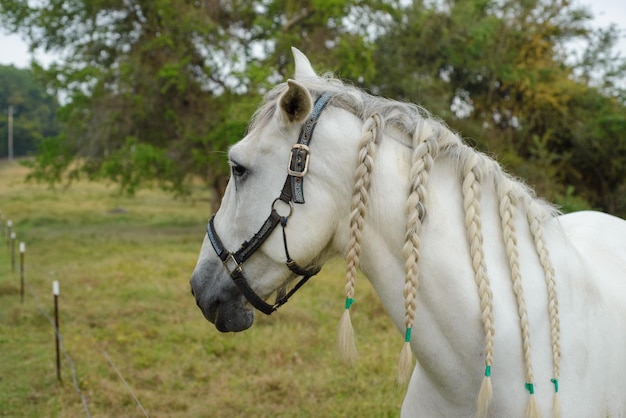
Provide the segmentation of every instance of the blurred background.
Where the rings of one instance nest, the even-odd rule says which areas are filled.
[[[317,71],[330,72],[372,93],[419,104],[443,120],[477,148],[496,157],[511,173],[523,178],[543,196],[558,203],[565,211],[593,208],[626,217],[626,11],[622,1],[508,0],[417,1],[401,0],[196,0],[104,0],[46,1],[0,0],[0,158],[23,157],[31,179],[57,185],[81,177],[111,180],[129,195],[145,185],[157,185],[175,195],[190,195],[192,183],[199,178],[216,197],[222,195],[227,169],[223,151],[243,136],[250,117],[265,92],[294,73],[289,46],[296,46],[308,55]],[[13,146],[7,142],[10,118]]]
[[[397,417],[405,390],[395,383],[395,370],[402,340],[366,279],[358,278],[357,302],[351,310],[359,351],[357,368],[345,367],[334,352],[336,323],[344,309],[344,261],[333,260],[275,316],[258,318],[246,333],[222,334],[203,318],[190,293],[188,284],[211,211],[206,201],[217,207],[229,173],[224,152],[244,135],[248,121],[267,91],[293,74],[292,45],[306,53],[319,73],[330,72],[370,93],[419,104],[444,121],[478,149],[495,157],[507,169],[566,211],[594,208],[626,218],[626,12],[623,0],[437,0],[0,0],[0,353],[0,417],[302,417]],[[60,383],[55,372],[53,328],[48,321],[52,280],[61,281],[61,328],[65,349]],[[15,267],[16,244],[26,243],[26,267]],[[27,294],[20,299],[20,278]]]

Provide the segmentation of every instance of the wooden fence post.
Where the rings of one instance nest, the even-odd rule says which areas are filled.
[[[56,359],[57,377],[60,383],[62,381],[61,377],[60,354],[60,348],[59,341],[60,337],[59,324],[58,303],[58,299],[60,294],[59,283],[56,279],[53,282],[54,312],[55,318],[55,332],[56,354]]]

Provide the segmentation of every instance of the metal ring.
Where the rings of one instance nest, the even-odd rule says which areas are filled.
[[[291,201],[287,202],[284,202],[282,199],[281,201],[280,197],[274,200],[271,206],[272,210],[276,211],[279,215],[280,216],[284,218],[289,218],[291,215],[293,211],[293,204]],[[278,210],[276,210],[275,206],[278,201],[285,203],[288,203],[289,207],[289,213],[285,216],[281,214]]]

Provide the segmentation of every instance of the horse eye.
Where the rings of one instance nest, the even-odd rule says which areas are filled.
[[[248,171],[245,167],[234,162],[231,163],[231,167],[232,175],[235,177],[240,178],[244,176]]]

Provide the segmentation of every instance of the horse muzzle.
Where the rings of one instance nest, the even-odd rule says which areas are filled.
[[[215,286],[210,286],[208,278],[194,272],[190,281],[192,294],[195,298],[198,306],[207,320],[215,325],[216,329],[221,332],[235,332],[244,331],[252,326],[254,319],[254,310],[247,302],[237,287],[230,283],[226,286],[218,288]]]

